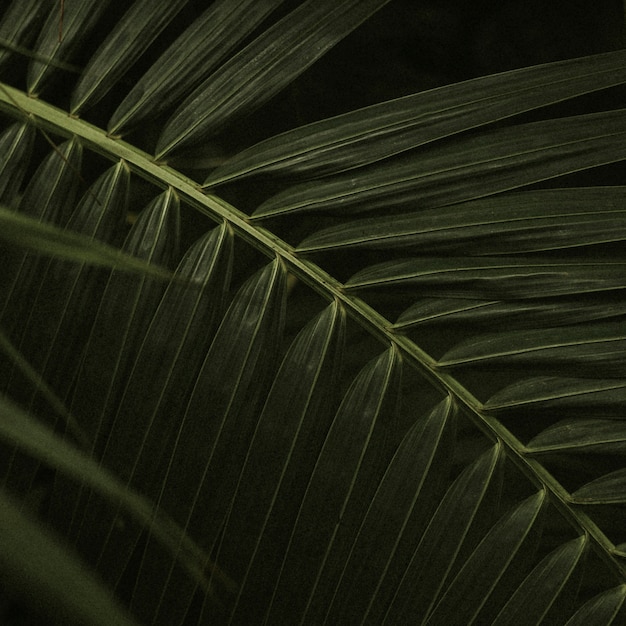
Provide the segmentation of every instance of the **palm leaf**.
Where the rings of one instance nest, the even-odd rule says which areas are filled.
[[[175,112],[161,134],[156,149],[157,157],[161,158],[208,138],[222,125],[260,105],[277,93],[333,46],[377,10],[390,0],[343,0],[339,2],[327,0],[310,1],[305,2],[265,32],[199,86]],[[202,113],[191,114],[201,109]]]
[[[50,570],[11,585],[10,594],[43,593],[47,622],[98,622],[99,601],[146,624],[486,623],[617,624],[626,616],[623,523],[626,378],[622,354],[625,283],[623,177],[607,182],[599,166],[624,161],[624,109],[607,106],[562,109],[562,101],[621,86],[626,79],[623,50],[469,80],[364,108],[275,135],[263,117],[307,68],[387,3],[383,0],[332,2],[215,2],[201,15],[192,3],[160,3],[148,20],[139,19],[148,3],[138,1],[123,14],[106,2],[65,1],[62,13],[50,3],[10,3],[0,20],[1,86],[0,232],[3,254],[17,268],[3,278],[2,366],[10,399],[2,399],[2,480],[7,492],[5,534],[77,575],[76,554],[86,563],[94,605],[73,608],[73,592],[50,578]],[[33,572],[33,556],[0,544],[12,572]],[[210,139],[234,154],[211,173],[197,155],[211,153]],[[259,126],[253,140],[237,138],[237,122]],[[189,165],[185,174],[158,161]],[[60,549],[51,531],[73,545]],[[8,73],[9,59],[27,76]],[[129,143],[112,136],[134,130]]]
[[[584,92],[587,84],[591,90],[622,83],[624,67],[622,52],[583,59],[575,59],[533,68],[528,68],[435,89],[376,105],[289,131],[242,151],[210,174],[204,185],[208,187],[244,176],[263,173],[282,174],[327,175],[373,163],[385,158],[448,136],[540,107]]]

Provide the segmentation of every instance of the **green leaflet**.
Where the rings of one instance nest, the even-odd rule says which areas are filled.
[[[33,57],[28,68],[27,83],[27,90],[30,96],[38,96],[51,83],[53,79],[59,77],[58,67],[71,59],[73,54],[85,38],[96,25],[98,20],[107,8],[110,0],[81,0],[80,2],[70,1],[57,8],[63,9],[63,15],[53,10],[49,12],[36,43]]]
[[[545,430],[531,440],[527,445],[528,451],[532,454],[557,453],[605,453],[622,453],[626,448],[626,425],[623,421],[615,420],[591,419],[570,419],[564,420]]]
[[[71,111],[75,116],[81,110],[96,103],[114,86],[136,59],[136,55],[149,46],[158,35],[185,5],[189,0],[141,0],[135,2],[91,59],[89,64],[84,70],[79,81],[72,94]]]
[[[471,325],[481,329],[489,329],[504,321],[509,329],[549,327],[621,317],[626,313],[626,307],[609,294],[605,297],[595,292],[592,297],[585,298],[580,296],[553,298],[538,298],[530,300],[493,301],[462,298],[424,298],[418,301],[400,314],[394,326],[399,332],[424,325],[439,325],[446,324],[467,326]]]
[[[0,69],[8,65],[11,60],[11,53],[16,50],[27,51],[45,16],[46,3],[41,0],[26,0],[19,3],[12,3],[5,12],[0,21]]]
[[[575,503],[586,504],[623,504],[626,500],[625,490],[626,484],[626,469],[621,469],[605,475],[581,487],[572,494],[572,498]]]
[[[594,166],[619,161],[625,158],[623,139],[626,132],[626,117],[623,110],[605,112],[537,122],[488,131],[401,155],[393,160],[319,181],[303,183],[287,189],[262,203],[253,214],[254,218],[261,219],[304,211],[365,212],[385,210],[396,207],[406,210],[416,207],[423,209],[447,205],[495,194]]]
[[[553,63],[470,80],[385,102],[295,129],[268,139],[237,154],[210,174],[203,184],[208,187],[252,174],[302,174],[310,176],[327,175],[370,164],[401,152],[477,126],[586,92],[622,82],[626,77],[624,51]]]
[[[222,315],[223,302],[230,278],[229,266],[232,262],[232,236],[225,227],[219,227],[200,239],[185,255],[176,272],[176,278],[185,278],[185,282],[172,281],[163,296],[135,358],[105,444],[101,459],[105,465],[121,473],[129,469],[127,483],[156,501],[160,499],[167,505],[167,499],[162,495],[163,481],[168,471],[168,452],[184,426],[186,405],[203,359]],[[116,583],[127,566],[134,547],[141,536],[141,528],[121,530],[116,522],[119,511],[114,511],[104,503],[94,499],[88,504],[83,523],[89,527],[89,544],[99,550],[98,561]],[[153,371],[151,365],[159,363],[158,372]]]
[[[284,266],[278,261],[274,261],[251,277],[240,289],[227,310],[208,350],[191,397],[176,434],[159,488],[159,505],[187,528],[192,536],[200,536],[214,550],[227,516],[232,515],[233,498],[239,485],[248,450],[257,427],[259,404],[271,381],[276,367],[277,351],[284,329],[286,275]],[[194,585],[180,577],[170,556],[153,550],[146,552],[133,597],[133,604],[147,607],[150,619],[158,618],[165,623],[175,623],[183,618],[195,591]],[[249,556],[243,545],[253,543],[256,537],[252,534],[244,536],[234,532],[242,543],[240,554]],[[248,523],[248,518],[235,516],[233,523]],[[233,572],[232,578],[240,584],[241,571]],[[275,485],[268,479],[263,488],[271,491]],[[262,480],[263,475],[256,471],[251,480]],[[186,481],[188,475],[200,476],[198,481]],[[253,490],[253,495],[263,502],[263,495]],[[243,506],[251,506],[251,500],[243,498]],[[260,507],[254,511],[257,517],[264,510]],[[264,444],[271,445],[271,439]]]
[[[584,626],[590,623],[605,624],[610,625],[620,610],[626,598],[626,587],[624,585],[616,587],[598,595],[590,600],[571,617],[566,624],[566,626]]]
[[[626,262],[606,260],[580,262],[545,259],[538,257],[488,257],[482,258],[428,257],[386,262],[372,266],[360,271],[346,281],[346,287],[351,290],[402,288],[409,289],[415,293],[418,288],[420,295],[475,298],[521,299],[589,293],[625,289]]]
[[[164,282],[151,280],[144,275],[136,276],[113,271],[108,281],[86,347],[86,358],[82,361],[73,393],[72,410],[83,417],[83,423],[95,443],[106,435],[106,429],[116,402],[122,380],[127,372],[129,355],[135,350],[140,339],[140,329],[151,316],[165,288]],[[179,202],[173,191],[166,191],[155,199],[143,210],[128,236],[123,248],[124,252],[150,263],[167,267],[175,259],[178,246]]]
[[[401,250],[438,255],[471,256],[553,251],[624,240],[626,236],[626,211],[622,208],[626,197],[626,187],[595,187],[593,188],[561,189],[511,193],[460,204],[404,214],[354,220],[346,224],[316,232],[308,237],[297,246],[298,253],[307,253],[354,248]]]
[[[494,626],[502,626],[506,624],[515,624],[532,626],[541,622],[561,590],[565,586],[582,556],[587,545],[586,537],[582,536],[563,545],[543,559],[527,577],[504,607],[494,622]]]
[[[479,599],[469,591],[477,585],[484,586],[491,591],[496,586],[535,524],[545,499],[545,492],[539,492],[525,500],[518,506],[510,511],[497,522],[469,558],[461,569],[426,620],[425,624],[458,623],[471,623],[479,613],[488,596],[488,592]]]
[[[128,93],[111,118],[108,125],[109,132],[115,135],[137,126],[146,119],[175,106],[215,69],[218,65],[264,18],[281,4],[284,0],[216,0],[188,29],[177,38]]]
[[[398,356],[391,348],[368,364],[355,379],[336,414],[314,468],[297,516],[272,594],[266,618],[269,623],[280,623],[290,618],[304,615],[307,600],[323,582],[321,576],[327,554],[332,548],[348,499],[355,486],[356,476],[360,469],[377,423],[383,420],[385,413],[396,409],[393,397],[391,403],[387,397],[394,394],[401,371]],[[309,566],[302,569],[301,562],[305,555]],[[318,530],[314,538],[308,530],[312,526]]]
[[[346,562],[342,570],[326,620],[332,623],[340,623],[346,619],[348,606],[350,615],[373,619],[372,612],[380,612],[396,585],[385,584],[384,577],[392,576],[394,560],[404,564],[408,562],[407,553],[417,542],[423,527],[420,523],[424,506],[432,506],[432,494],[438,492],[439,486],[435,477],[442,461],[438,456],[443,447],[441,442],[452,434],[448,421],[453,419],[453,406],[448,398],[441,403],[423,420],[418,420],[402,441],[381,481],[358,531]]]
[[[390,0],[307,0],[256,39],[199,86],[176,111],[163,130],[156,147],[156,157],[160,160],[184,151],[210,137],[219,127],[268,100],[371,15]]]
[[[31,125],[14,123],[0,135],[0,148],[2,156],[0,158],[0,203],[9,204],[9,208],[15,208],[10,206],[25,175],[31,155],[34,136],[34,130]]]
[[[499,495],[497,487],[497,476],[501,471],[501,450],[496,445],[470,464],[447,490],[413,553],[407,568],[393,595],[392,600],[384,616],[384,625],[413,620],[418,616],[425,618],[440,596],[468,533],[478,515],[479,507],[496,509]],[[415,593],[415,589],[420,589],[421,593]]]
[[[16,242],[23,248],[29,248],[33,251],[45,251],[50,248],[50,229],[46,230],[46,225],[64,225],[71,210],[77,189],[75,168],[80,167],[82,152],[81,144],[74,140],[70,140],[48,155],[28,182],[15,213],[2,210],[3,227],[0,231],[6,242]],[[19,326],[23,324],[34,293],[42,286],[46,259],[9,249],[5,255],[5,263],[2,282],[2,290],[6,297],[0,315],[4,328],[10,332],[14,342],[18,343],[21,337]],[[23,175],[10,171],[11,180],[20,183]],[[32,228],[32,238],[27,237]]]
[[[299,506],[320,453],[325,436],[332,424],[333,412],[337,399],[335,395],[327,392],[328,382],[340,374],[344,351],[345,313],[337,303],[332,303],[310,321],[292,342],[275,376],[259,417],[239,478],[225,526],[225,535],[220,544],[219,557],[232,563],[235,576],[243,582],[231,610],[231,619],[237,621],[246,615],[252,605],[262,610],[270,599],[272,579],[258,576],[260,572],[280,570],[280,553],[288,546],[289,529],[297,517]]]
[[[0,562],[6,583],[14,592],[27,598],[29,603],[36,608],[44,619],[55,617],[71,623],[98,626],[107,626],[113,623],[123,626],[131,626],[137,623],[110,595],[93,573],[56,538],[48,530],[21,511],[18,503],[2,492],[0,496]]]
[[[566,373],[575,369],[579,377],[622,377],[626,372],[624,357],[626,345],[626,336],[622,323],[588,325],[581,326],[566,326],[545,330],[529,330],[514,332],[503,332],[476,336],[455,346],[441,357],[438,362],[440,367],[449,368],[469,366],[495,368],[504,366],[528,369],[532,368],[535,372],[548,369],[553,373],[561,372]]]
[[[620,406],[626,396],[626,381],[618,379],[588,379],[542,376],[537,376],[514,383],[491,396],[484,406],[487,411],[497,413],[514,412],[522,410],[545,411],[561,410],[566,411],[589,412],[592,408],[597,417],[620,415]]]

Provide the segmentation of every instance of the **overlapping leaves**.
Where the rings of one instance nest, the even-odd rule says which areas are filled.
[[[198,193],[199,184],[157,165],[139,149],[123,146],[135,172],[167,189],[136,206],[126,165],[105,133],[37,102],[38,124],[75,138],[51,151],[42,175],[29,174],[35,126],[8,91],[0,93],[1,108],[19,121],[2,134],[1,202],[32,216],[3,212],[12,269],[2,284],[8,306],[3,311],[5,390],[40,419],[6,406],[4,484],[23,496],[46,493],[50,519],[142,621],[161,623],[529,623],[608,624],[623,617],[624,580],[619,559],[624,530],[605,521],[624,503],[623,418],[626,383],[622,353],[625,273],[623,187],[515,191],[554,177],[625,159],[623,109],[484,129],[480,126],[625,81],[623,51],[490,77],[386,103],[296,130],[250,148],[207,177],[206,187],[254,174],[323,177],[286,188],[260,204],[249,221],[224,201]],[[73,91],[72,112],[87,111],[106,93],[119,100],[108,129],[120,133],[158,114],[171,115],[156,145],[159,157],[183,155],[286,84],[385,2],[302,3],[227,60],[222,55],[240,45],[280,2],[214,3],[137,84],[120,98],[120,78],[132,67],[128,55],[143,52],[183,2],[141,24],[130,19],[144,5],[139,1],[105,39]],[[7,9],[0,27],[8,49],[19,52],[34,24],[42,26],[29,64],[28,91],[46,95],[72,61],[72,47],[95,28],[108,3],[68,2],[61,37],[57,18],[42,19],[42,3],[28,3],[23,14]],[[201,210],[218,222],[181,257],[177,250],[179,200]],[[116,162],[74,202],[83,142]],[[109,240],[129,213],[143,208],[123,247],[134,261],[92,241]],[[281,240],[270,231],[278,215],[294,221]],[[265,261],[241,247],[240,234],[266,257]],[[27,526],[53,556],[48,537]],[[60,440],[59,411],[70,441]],[[203,45],[202,32],[211,24],[210,45]],[[13,567],[20,557],[3,547]],[[318,228],[319,211],[332,225]],[[94,259],[113,271],[93,270]],[[310,300],[309,285],[324,297]],[[137,258],[157,265],[150,273]],[[49,245],[32,254],[42,237]],[[14,198],[25,180],[22,202]]]

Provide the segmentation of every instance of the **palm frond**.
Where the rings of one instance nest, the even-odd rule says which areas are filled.
[[[623,175],[607,182],[598,172],[624,160],[624,108],[605,106],[568,110],[561,102],[621,86],[626,80],[623,50],[512,71],[409,95],[275,134],[268,126],[242,146],[230,140],[238,120],[254,125],[254,113],[387,2],[383,0],[291,3],[218,0],[202,13],[193,2],[136,2],[124,13],[103,2],[65,0],[62,17],[53,2],[13,2],[0,18],[0,113],[0,243],[7,268],[2,278],[0,427],[3,483],[1,561],[26,577],[10,593],[47,595],[49,621],[85,623],[230,624],[470,624],[619,624],[626,614],[623,523],[626,377],[623,354],[626,274]],[[91,571],[85,583],[94,608],[72,604],[72,588],[63,589],[45,568],[34,577],[32,551],[16,552],[30,542],[39,555],[78,577],[77,553]],[[211,153],[210,141],[225,145],[229,159],[208,173],[201,155]],[[11,60],[27,76],[7,72]],[[60,548],[50,528],[71,546]],[[190,166],[184,173],[161,162]]]

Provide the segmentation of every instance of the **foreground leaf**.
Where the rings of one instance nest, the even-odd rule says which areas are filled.
[[[23,513],[16,502],[0,491],[0,565],[3,575],[3,583],[27,605],[47,620],[54,616],[64,623],[89,626],[131,626],[136,623],[131,617],[102,585],[91,570],[46,529]]]
[[[194,577],[203,588],[210,592],[210,585],[205,576],[204,569],[208,561],[207,555],[192,542],[182,528],[162,513],[155,514],[152,504],[144,497],[130,490],[113,475],[101,467],[84,452],[60,437],[4,397],[0,395],[0,438],[6,442],[17,447],[44,464],[56,470],[73,481],[87,485],[95,490],[107,500],[122,508],[128,515],[143,527],[150,530],[153,536],[175,559],[179,559],[183,569]]]
[[[110,268],[126,272],[151,275],[160,280],[171,279],[171,273],[163,268],[150,264],[112,247],[94,240],[21,215],[0,206],[0,239],[40,253],[72,261]]]
[[[618,161],[626,158],[623,142],[626,132],[626,122],[623,110],[619,110],[531,123],[488,131],[398,157],[389,162],[319,181],[303,183],[287,189],[266,201],[252,214],[255,220],[306,211],[364,212],[399,207],[406,209],[416,205],[423,209],[449,205],[506,191],[591,167]]]

